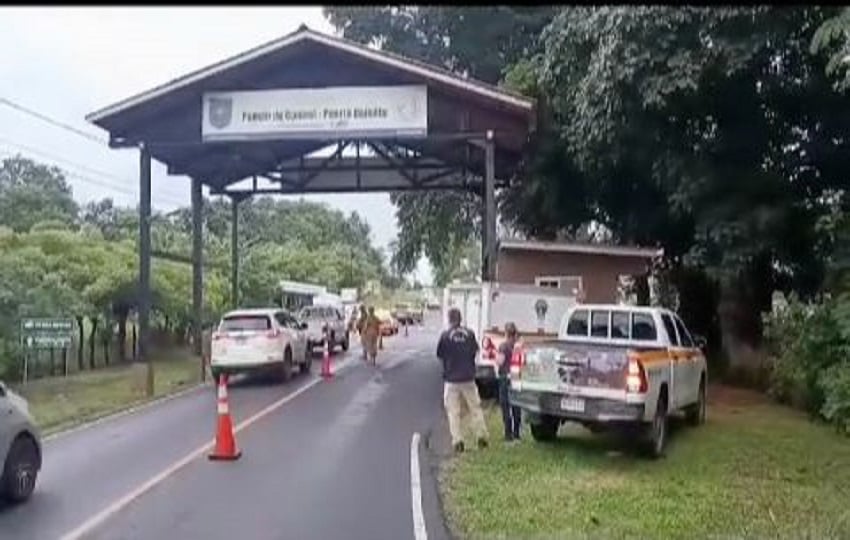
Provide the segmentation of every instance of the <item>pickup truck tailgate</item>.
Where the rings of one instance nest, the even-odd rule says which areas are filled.
[[[551,391],[581,388],[615,390],[624,390],[628,366],[628,348],[598,344],[583,344],[560,341],[548,341],[526,345],[525,351],[525,363],[522,369],[521,379],[523,386],[527,383],[532,386]]]

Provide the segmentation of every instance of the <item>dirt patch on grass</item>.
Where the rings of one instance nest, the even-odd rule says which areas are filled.
[[[709,385],[707,394],[709,406],[734,407],[746,407],[750,406],[772,404],[771,400],[763,394],[749,389],[737,388],[725,385]]]

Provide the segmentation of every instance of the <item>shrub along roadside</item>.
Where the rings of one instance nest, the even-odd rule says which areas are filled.
[[[771,366],[769,393],[779,401],[808,411],[811,415],[821,417],[845,433],[850,432],[850,340],[850,296],[843,295],[817,304],[806,304],[792,298],[787,307],[767,316],[765,320],[766,336],[770,354]]]

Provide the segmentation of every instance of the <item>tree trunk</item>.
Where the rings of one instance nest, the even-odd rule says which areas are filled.
[[[137,329],[136,325],[132,325],[132,343],[133,361],[135,362],[138,358],[138,348]]]
[[[103,350],[104,362],[107,367],[110,364],[109,351],[109,342],[110,341],[106,340],[102,343]]]
[[[54,377],[55,373],[55,351],[53,347],[51,347],[49,351],[50,360],[49,375]]]
[[[92,327],[90,332],[89,343],[89,368],[94,371],[95,367],[95,350],[97,338],[96,339],[97,333],[96,335],[98,324],[98,318],[96,317],[91,318]]]
[[[78,327],[78,336],[77,361],[79,371],[84,371],[84,330],[83,326],[84,322],[84,316],[77,316],[76,319]]]
[[[126,325],[128,316],[128,312],[126,310],[122,310],[118,315],[118,353],[119,361],[123,363],[126,361]]]
[[[63,348],[62,351],[62,362],[63,367],[62,369],[63,373],[63,377],[68,375],[68,367],[67,348]]]

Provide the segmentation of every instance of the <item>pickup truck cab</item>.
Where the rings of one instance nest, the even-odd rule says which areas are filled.
[[[334,306],[322,305],[305,306],[299,314],[299,319],[307,324],[308,355],[316,347],[323,346],[326,333],[328,337],[329,347],[332,352],[336,345],[340,345],[343,351],[348,351],[350,343],[349,330],[347,322],[341,310]]]
[[[566,421],[579,422],[595,432],[611,428],[634,428],[652,457],[663,456],[667,435],[667,418],[676,411],[683,410],[692,426],[702,424],[705,420],[707,373],[701,339],[695,340],[678,316],[667,309],[618,305],[592,305],[580,304],[569,309],[563,318],[557,340],[516,344],[511,362],[510,402],[526,411],[533,437],[538,441],[554,439],[561,424]]]

